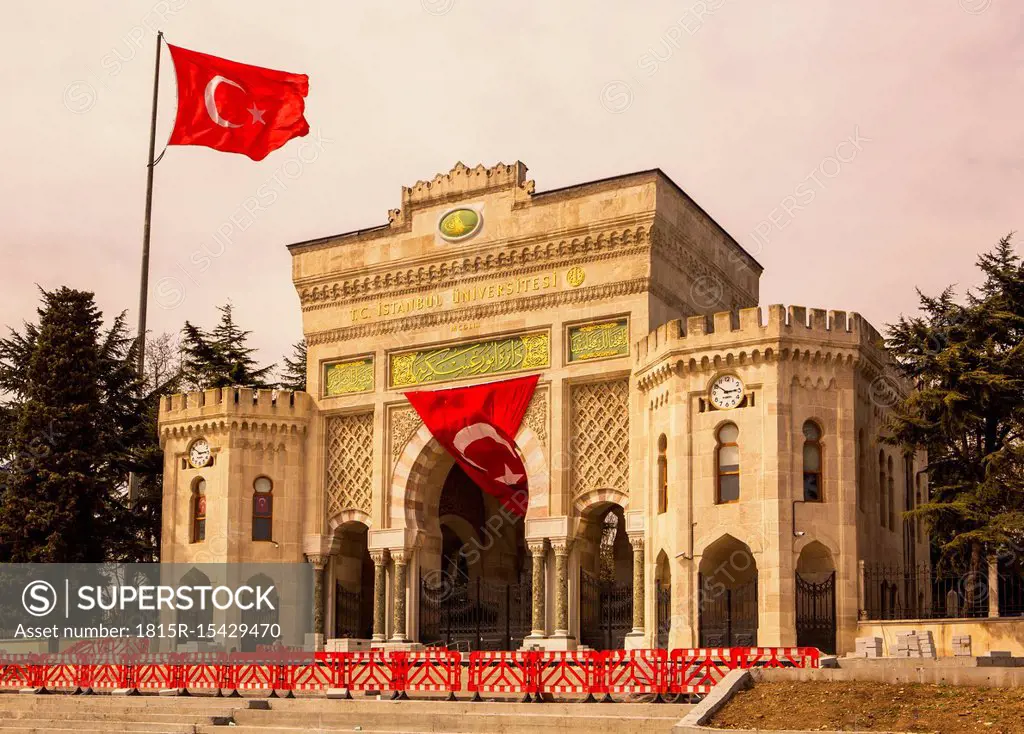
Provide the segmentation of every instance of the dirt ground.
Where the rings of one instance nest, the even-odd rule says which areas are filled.
[[[782,683],[761,683],[734,696],[714,718],[711,726],[723,729],[919,732],[941,734],[1024,734],[1024,689],[977,688],[912,684],[903,685],[851,682],[786,682]]]

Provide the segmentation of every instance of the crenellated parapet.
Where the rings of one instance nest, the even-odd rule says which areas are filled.
[[[159,416],[159,430],[161,441],[172,436],[184,436],[215,433],[228,430],[255,431],[278,434],[305,434],[308,422],[316,409],[312,398],[308,393],[263,389],[225,387],[161,397]]]
[[[753,362],[780,360],[803,360],[826,364],[858,364],[871,374],[882,374],[890,361],[884,350],[882,335],[857,313],[795,306],[770,305],[765,321],[761,307],[748,308],[669,321],[636,343],[634,373],[641,389],[647,390],[680,370],[700,371]]]

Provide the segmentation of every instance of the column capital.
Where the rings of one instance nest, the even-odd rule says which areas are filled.
[[[628,534],[628,540],[634,551],[641,551],[644,549],[645,539],[644,535],[640,534]]]
[[[410,561],[413,551],[412,549],[388,549],[389,556],[396,564],[403,565],[407,564]]]
[[[389,553],[387,549],[375,549],[369,551],[369,555],[375,566],[382,566],[386,564],[388,560]]]
[[[563,538],[559,539],[550,539],[549,542],[556,556],[563,556],[568,554],[568,552],[572,545],[572,539],[568,538]]]
[[[308,562],[313,565],[315,571],[323,571],[330,557],[328,554],[320,553],[307,553],[306,556]]]
[[[543,556],[546,552],[546,543],[544,539],[527,541],[527,546],[530,552],[534,557]]]

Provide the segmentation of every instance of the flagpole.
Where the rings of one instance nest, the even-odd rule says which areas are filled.
[[[152,204],[155,161],[155,138],[157,118],[161,48],[163,37],[162,31],[158,31],[156,49],[148,162],[147,169],[147,180],[140,283],[137,349],[138,370],[140,378],[144,378],[146,330],[147,315]]]
[[[149,271],[151,223],[155,158],[155,139],[158,105],[159,80],[161,49],[163,38],[162,31],[158,31],[156,48],[148,160],[140,284],[137,344],[137,367],[140,380],[145,379],[145,353]],[[138,491],[138,477],[134,472],[130,472],[128,478],[128,506],[132,508]]]

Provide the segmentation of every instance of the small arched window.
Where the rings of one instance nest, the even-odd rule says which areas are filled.
[[[273,512],[272,481],[266,477],[258,477],[254,483],[254,488],[252,510],[252,541],[272,541]]]
[[[892,456],[887,459],[887,482],[889,529],[894,531],[896,527],[895,518],[895,494],[894,471],[894,466]]]
[[[206,512],[206,480],[200,477],[194,480],[192,487],[191,510],[192,517],[191,532],[191,542],[196,543],[203,542],[205,538]]]
[[[888,521],[887,482],[886,480],[885,461],[884,451],[879,451],[878,460],[879,488],[879,516],[882,527],[887,527]]]
[[[807,420],[803,426],[804,443],[803,448],[803,499],[808,502],[823,502],[822,487],[822,463],[821,430],[815,421]]]
[[[658,514],[667,512],[668,475],[667,458],[667,437],[663,433],[658,440],[657,476],[658,500]]]
[[[740,497],[738,427],[732,423],[726,423],[719,428],[717,435],[717,448],[716,452],[717,466],[717,503],[737,502]]]

